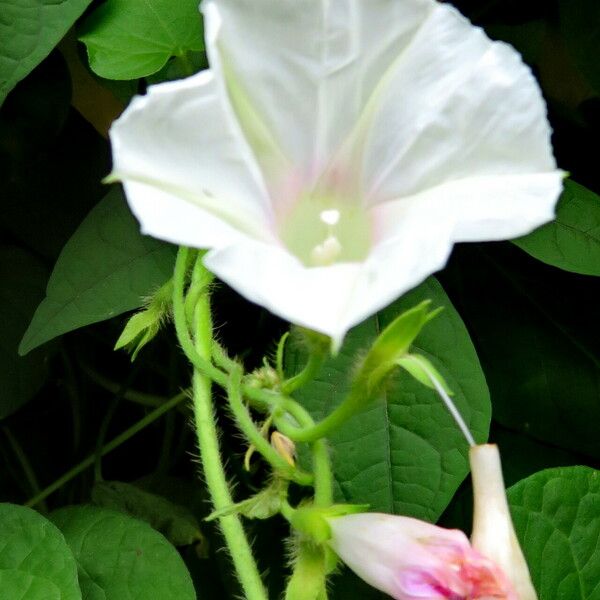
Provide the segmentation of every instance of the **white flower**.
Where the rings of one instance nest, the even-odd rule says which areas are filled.
[[[205,257],[205,265],[244,296],[293,322],[329,335],[338,343],[348,329],[408,290],[445,264],[454,242],[506,239],[524,234],[552,218],[563,175],[553,160],[544,103],[534,78],[515,51],[505,44],[493,42],[451,7],[432,0],[205,0],[203,7],[210,69],[187,79],[150,87],[146,96],[136,98],[111,128],[115,178],[123,180],[128,200],[145,233],[179,244],[211,249]]]
[[[537,600],[537,595],[531,581],[529,570],[515,533],[507,501],[501,467],[500,456],[496,445],[487,444],[475,446],[470,449],[470,460],[474,492],[474,516],[471,540],[474,548],[489,559],[494,561],[503,571],[512,584],[519,600]]]

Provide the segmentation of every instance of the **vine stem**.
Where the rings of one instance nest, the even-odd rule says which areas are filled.
[[[254,423],[242,400],[241,385],[242,370],[239,365],[233,368],[228,389],[229,406],[235,422],[242,432],[266,461],[270,463],[275,471],[279,472],[287,478],[292,480],[301,485],[311,485],[313,481],[313,476],[289,464],[266,439]]]
[[[205,479],[215,510],[223,509],[233,504],[221,457],[212,399],[212,383],[210,378],[198,369],[194,367],[193,382],[193,399],[194,417],[202,466]],[[251,600],[269,600],[239,516],[232,514],[220,518],[219,523],[246,599]],[[203,294],[199,298],[193,312],[194,350],[205,365],[210,364],[213,341],[209,294]],[[177,333],[186,330],[184,298],[181,294],[184,289],[188,257],[188,248],[180,248],[176,262],[174,280],[174,316]],[[208,286],[211,277],[205,269],[200,267],[200,258],[198,258],[193,273],[192,287],[199,286]],[[188,345],[190,340],[180,338],[180,343]]]
[[[146,415],[146,416],[106,444],[100,449],[99,454],[103,456],[115,449],[166,413],[180,404],[188,397],[188,392],[184,391],[176,395],[154,410]],[[25,506],[32,507],[40,503],[51,494],[59,489],[82,472],[94,464],[98,454],[94,453],[75,466],[61,477],[25,503]]]

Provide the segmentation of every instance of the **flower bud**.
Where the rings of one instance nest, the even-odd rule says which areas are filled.
[[[290,466],[295,466],[296,450],[295,444],[291,439],[277,431],[273,431],[271,434],[271,446],[277,451],[279,455],[283,457]]]
[[[360,513],[329,519],[331,531],[330,545],[345,563],[366,582],[397,600],[523,600],[517,596],[501,570],[491,561],[472,548],[466,536],[460,530],[448,530],[413,518],[374,513]]]
[[[474,492],[474,521],[471,541],[474,548],[484,556],[493,561],[502,569],[514,588],[519,600],[537,600],[537,596],[530,577],[529,570],[515,533],[507,501],[502,473],[499,453],[496,445],[488,444],[475,446],[470,449],[470,459]]]

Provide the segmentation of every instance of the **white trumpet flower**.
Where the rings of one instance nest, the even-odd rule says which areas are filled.
[[[204,259],[206,266],[242,295],[292,322],[329,335],[338,346],[347,330],[444,266],[455,241],[499,240],[519,236],[552,219],[563,176],[553,157],[544,103],[533,75],[510,46],[490,40],[449,5],[429,0],[204,0],[203,8],[210,69],[184,80],[149,87],[147,95],[135,98],[111,129],[115,179],[123,181],[127,198],[145,233],[178,244],[210,249]]]

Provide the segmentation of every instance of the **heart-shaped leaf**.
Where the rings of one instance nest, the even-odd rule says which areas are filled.
[[[160,534],[144,522],[115,511],[91,506],[76,506],[60,509],[51,515],[53,521],[63,533],[77,560],[81,589],[86,600],[134,600],[140,598],[156,598],[162,600],[197,600],[191,578],[183,561],[173,546]]]
[[[0,106],[10,90],[46,57],[91,2],[91,0],[65,0],[49,2],[45,0],[1,0],[0,5],[2,16],[0,23]]]
[[[533,581],[541,600],[600,600],[600,545],[600,472],[587,467],[567,467],[546,470],[535,474],[519,482],[507,490],[515,527],[529,565]]]
[[[200,14],[197,0],[179,0],[175,2],[168,0],[107,0],[85,21],[80,39],[84,42],[87,48],[91,68],[102,77],[110,79],[132,79],[147,76],[160,70],[172,56],[185,57],[189,51],[199,51],[204,48]]]
[[[600,196],[571,180],[566,180],[564,190],[557,207],[556,220],[543,226],[526,236],[513,241],[518,246],[535,258],[553,266],[580,274],[600,276]]]
[[[82,600],[77,577],[77,567],[75,559],[61,532],[49,521],[33,510],[25,507],[9,504],[0,504],[0,597],[10,600]]]
[[[329,438],[340,502],[370,505],[373,510],[402,514],[435,521],[450,501],[456,490],[468,472],[467,445],[460,432],[435,392],[416,381],[408,373],[398,369],[385,395],[346,423]],[[338,356],[328,361],[314,381],[297,392],[297,396],[317,420],[321,419],[334,409],[345,395],[358,353],[365,353],[380,331],[402,312],[427,299],[432,301],[432,308],[444,306],[442,313],[426,325],[411,348],[429,359],[454,391],[454,400],[477,440],[486,440],[490,419],[490,401],[485,379],[469,336],[458,314],[437,281],[431,277],[426,282],[350,332]],[[289,372],[296,372],[305,361],[303,349],[290,344],[285,361]]]
[[[115,187],[107,195],[89,214],[65,246],[58,259],[49,281],[45,298],[38,308],[19,348],[20,353],[24,354],[47,341],[67,332],[114,316],[139,307],[145,297],[166,281],[171,276],[174,260],[174,247],[140,234],[138,224],[130,212],[120,189]]]

